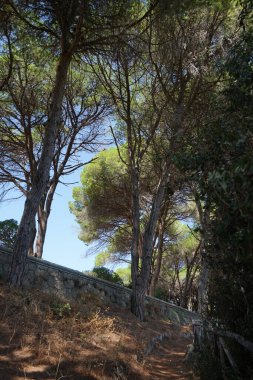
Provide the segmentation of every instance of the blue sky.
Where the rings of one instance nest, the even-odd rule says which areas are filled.
[[[68,206],[68,202],[72,200],[72,191],[73,187],[79,184],[66,186],[59,184],[56,191],[49,220],[48,227],[44,249],[43,259],[81,271],[86,270],[91,270],[94,266],[94,256],[86,256],[88,248],[85,244],[78,239],[79,225],[75,222],[75,218],[70,212]],[[0,220],[11,219],[15,219],[19,222],[23,212],[24,198],[20,199],[0,202]],[[79,182],[82,169],[79,170],[67,177],[68,182]],[[7,197],[18,195],[12,193]],[[90,156],[86,159],[89,160]]]

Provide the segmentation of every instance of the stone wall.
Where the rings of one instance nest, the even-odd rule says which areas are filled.
[[[43,260],[31,257],[28,257],[23,284],[23,287],[27,289],[32,288],[37,288],[45,292],[52,293],[67,300],[73,300],[78,298],[81,294],[88,293],[92,294],[102,300],[106,305],[113,305],[117,307],[129,309],[130,305],[131,290],[122,286],[110,282],[86,275],[81,272],[74,270]],[[197,314],[177,306],[152,297],[146,297],[146,313],[151,316],[158,315],[165,317],[175,322],[182,324],[188,323],[198,318]],[[0,277],[4,280],[7,278],[11,262],[12,254],[9,250],[0,247]]]

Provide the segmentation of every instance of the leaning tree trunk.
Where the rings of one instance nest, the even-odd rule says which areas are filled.
[[[61,116],[61,109],[63,98],[65,85],[67,80],[67,74],[71,59],[71,54],[67,52],[63,52],[59,60],[54,87],[52,93],[52,99],[51,106],[46,126],[45,135],[42,152],[37,171],[33,181],[31,189],[27,196],[21,221],[19,227],[13,253],[12,261],[8,281],[11,286],[19,286],[21,285],[25,267],[27,255],[31,239],[32,229],[41,198],[45,192],[49,180],[50,168],[54,153],[57,130]]]
[[[164,173],[159,183],[155,197],[153,201],[152,207],[150,215],[149,220],[146,227],[143,238],[142,251],[142,263],[141,267],[140,274],[137,278],[132,289],[131,308],[132,311],[142,322],[145,318],[145,296],[147,293],[150,273],[152,262],[153,243],[155,231],[162,203],[164,199],[165,193],[165,188],[167,183],[168,177],[167,165],[165,165]]]

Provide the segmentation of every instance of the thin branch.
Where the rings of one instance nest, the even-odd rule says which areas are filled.
[[[114,141],[117,149],[120,160],[127,166],[128,166],[127,162],[124,160],[120,151],[116,136],[115,135],[112,127],[110,124],[110,129],[113,136]]]

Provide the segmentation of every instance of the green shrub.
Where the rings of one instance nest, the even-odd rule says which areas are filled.
[[[167,296],[167,291],[164,289],[160,287],[158,287],[155,291],[155,295],[154,295],[155,297],[164,301],[167,301],[168,295]]]
[[[62,318],[70,315],[72,309],[69,303],[65,303],[55,302],[51,305],[51,309],[55,317],[60,318]]]
[[[101,279],[105,280],[122,285],[124,285],[122,280],[120,276],[115,272],[105,267],[94,267],[92,273],[90,273]]]

